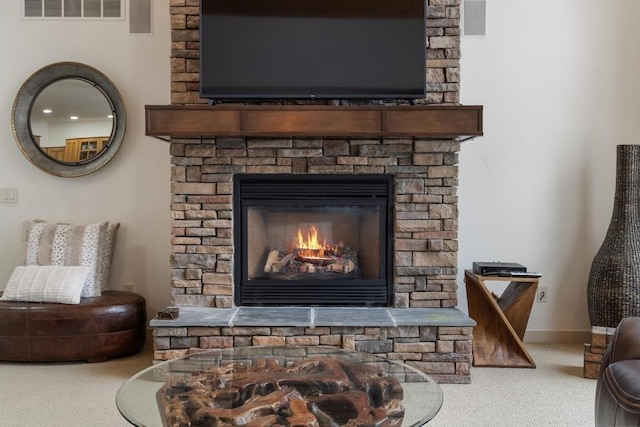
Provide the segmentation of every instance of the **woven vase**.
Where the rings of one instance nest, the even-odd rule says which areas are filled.
[[[590,272],[587,291],[589,315],[592,326],[616,327],[622,318],[640,315],[640,145],[617,145],[616,184],[613,213],[610,225],[602,245],[594,258]]]

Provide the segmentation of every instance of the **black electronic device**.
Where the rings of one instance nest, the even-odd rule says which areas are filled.
[[[314,98],[334,99],[371,98],[417,99],[426,97],[426,9],[424,0],[200,0],[200,96],[211,100]]]
[[[508,277],[512,277],[517,278],[519,277],[524,278],[537,278],[541,277],[541,273],[533,272],[522,272],[512,271],[514,272],[510,272]]]
[[[527,273],[527,268],[520,264],[516,263],[494,262],[473,262],[473,265],[472,265],[474,273],[485,276],[491,275],[500,276],[511,276],[515,273]]]

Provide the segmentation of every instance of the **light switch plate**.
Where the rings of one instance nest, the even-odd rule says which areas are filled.
[[[2,187],[4,188],[0,188],[0,202],[3,203],[17,203],[18,199],[18,189],[15,187]]]

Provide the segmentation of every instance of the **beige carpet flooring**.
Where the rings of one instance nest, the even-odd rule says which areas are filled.
[[[537,369],[472,368],[472,385],[443,385],[444,406],[429,426],[593,426],[593,409],[596,381],[582,378],[583,345],[578,343],[568,344],[529,344],[528,348],[537,364]],[[151,364],[152,356],[151,349],[147,348],[137,355],[101,363],[56,363],[50,364],[0,363],[0,427],[31,426],[65,427],[74,426],[100,427],[129,426],[120,415],[115,404],[115,396],[118,389],[129,376]],[[421,396],[408,396],[413,400],[419,400]]]
[[[479,426],[532,427],[545,426],[587,427],[594,425],[594,407],[596,380],[583,378],[583,359],[584,345],[580,343],[560,344],[547,344],[531,343],[526,346],[538,366],[534,369],[510,368],[472,368],[472,385],[441,385],[444,395],[443,408],[429,426]]]

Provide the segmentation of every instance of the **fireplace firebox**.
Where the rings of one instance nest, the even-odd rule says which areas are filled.
[[[392,262],[392,235],[393,175],[318,175],[238,174],[234,176],[234,270],[234,303],[239,306],[391,306],[393,297]]]

